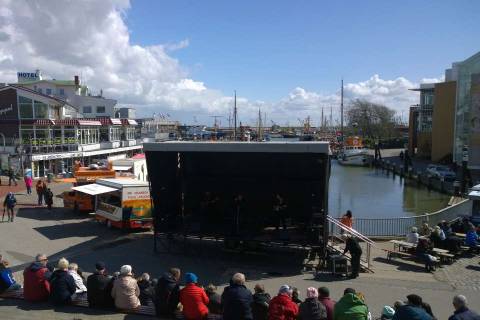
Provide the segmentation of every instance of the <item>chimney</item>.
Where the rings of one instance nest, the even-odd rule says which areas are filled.
[[[79,86],[80,82],[79,84],[79,76],[77,75],[74,76],[74,81],[75,85]]]

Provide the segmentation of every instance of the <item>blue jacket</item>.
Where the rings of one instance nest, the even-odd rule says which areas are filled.
[[[473,247],[477,245],[478,236],[476,232],[474,231],[470,231],[466,234],[466,238],[465,242],[467,246],[471,246]]]
[[[252,311],[251,306],[253,301],[253,297],[251,292],[243,285],[230,284],[232,285],[226,287],[222,295],[222,304],[224,309],[223,314],[223,320],[249,320],[253,319]]]
[[[423,308],[411,305],[407,305],[400,307],[395,313],[393,320],[433,320],[433,319]]]
[[[0,292],[5,290],[9,288],[12,285],[16,283],[13,276],[11,269],[7,268],[4,268],[4,269],[0,271]]]
[[[480,320],[480,315],[472,311],[465,307],[464,307],[455,311],[453,315],[449,317],[449,320]]]

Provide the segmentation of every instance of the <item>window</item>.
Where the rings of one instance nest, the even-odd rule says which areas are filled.
[[[59,95],[64,96],[65,94],[65,92],[63,88],[60,88],[59,91]]]
[[[46,95],[52,95],[52,89],[48,88],[46,90]]]
[[[83,109],[83,113],[92,113],[92,107],[90,106],[84,106]]]
[[[38,101],[34,101],[35,118],[39,118],[44,119],[49,117],[48,110],[48,105],[44,103]]]
[[[110,130],[110,141],[119,141],[120,139],[120,128],[118,127],[111,127]]]
[[[20,114],[20,118],[25,119],[32,119],[33,117],[33,111],[32,100],[28,98],[21,96],[19,96],[19,104]]]
[[[105,106],[97,106],[96,109],[96,113],[105,113]]]
[[[38,88],[38,92],[42,94],[43,92],[42,88]]]

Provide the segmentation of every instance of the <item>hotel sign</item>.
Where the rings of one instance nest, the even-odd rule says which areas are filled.
[[[18,82],[27,81],[31,81],[40,80],[40,71],[35,71],[37,72],[17,72],[17,74]]]

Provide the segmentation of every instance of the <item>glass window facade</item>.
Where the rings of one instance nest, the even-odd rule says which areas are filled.
[[[105,106],[97,106],[96,109],[96,113],[105,113],[106,109],[105,110]]]
[[[33,117],[33,109],[32,100],[28,98],[21,96],[19,96],[19,102],[20,118],[23,119],[32,119]]]
[[[119,127],[110,127],[110,131],[109,136],[110,141],[120,141],[121,139],[121,128]]]
[[[469,146],[469,167],[480,169],[480,126],[476,120],[480,118],[480,113],[479,106],[473,106],[472,102],[476,104],[476,96],[480,94],[480,90],[477,91],[476,88],[480,88],[475,85],[475,81],[472,86],[472,80],[475,80],[480,75],[480,52],[464,61],[458,64],[458,72],[456,100],[455,129],[454,152],[454,161],[461,164],[463,157],[463,148],[465,145]]]
[[[46,104],[38,101],[34,101],[35,118],[40,119],[44,119],[49,118],[49,106]]]
[[[98,128],[80,128],[82,129],[77,129],[77,137],[78,143],[83,144],[92,144],[99,143],[99,139],[100,135],[99,130]]]

